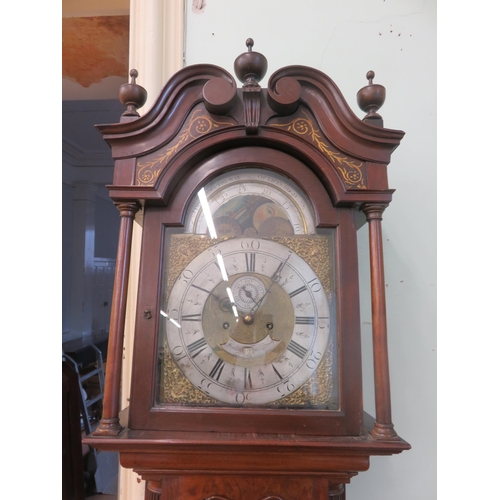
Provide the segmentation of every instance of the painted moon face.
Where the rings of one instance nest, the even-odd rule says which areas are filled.
[[[258,231],[262,223],[266,220],[273,217],[279,217],[288,220],[287,212],[280,206],[275,203],[270,202],[260,205],[255,211],[253,217],[253,224],[256,230]]]
[[[242,235],[253,237],[262,231],[263,222],[273,220],[265,226],[265,235],[268,236],[273,227],[279,228],[280,232],[277,236],[316,234],[315,218],[309,201],[303,192],[291,181],[282,175],[262,169],[250,167],[224,173],[210,181],[199,193],[207,202],[207,206],[203,209],[200,196],[194,198],[187,209],[185,227],[185,234],[207,234],[209,217],[220,223],[223,216],[225,224],[219,229],[223,236],[239,236],[231,225],[228,219],[232,219],[239,224]]]

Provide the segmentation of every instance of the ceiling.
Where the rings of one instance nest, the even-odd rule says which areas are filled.
[[[119,85],[127,82],[129,45],[129,16],[107,16],[66,18],[62,19],[62,56],[63,100],[73,100],[106,99],[117,98]]]
[[[72,165],[72,169],[63,170],[63,181],[68,182],[82,181],[106,184],[112,181],[112,161],[109,147],[95,128],[95,124],[117,123],[124,108],[118,100],[118,88],[127,81],[129,49],[129,0],[62,0],[62,112],[63,158],[63,162]]]
[[[119,86],[127,81],[129,46],[129,0],[75,0],[62,0],[62,100],[88,100],[117,99]]]

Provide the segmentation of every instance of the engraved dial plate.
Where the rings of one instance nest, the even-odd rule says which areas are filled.
[[[303,385],[317,369],[326,351],[329,338],[330,314],[327,296],[318,277],[304,260],[285,246],[269,240],[238,238],[222,242],[200,253],[183,271],[173,287],[168,301],[166,329],[168,346],[178,367],[194,386],[219,401],[231,404],[263,404],[275,401],[287,396]]]
[[[323,230],[317,235],[314,214],[308,199],[292,181],[274,172],[252,167],[226,172],[206,184],[191,203],[187,211],[184,229],[168,229],[165,233],[165,249],[160,348],[159,379],[156,404],[231,405],[263,405],[293,408],[323,408],[339,410],[339,402],[334,271],[334,230]]]

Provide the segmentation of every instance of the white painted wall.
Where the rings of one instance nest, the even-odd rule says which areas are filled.
[[[394,152],[389,170],[390,187],[397,189],[393,201],[384,216],[383,228],[384,232],[393,418],[397,432],[412,445],[413,449],[393,457],[374,457],[370,470],[353,479],[347,490],[348,500],[433,500],[436,496],[436,163],[436,1],[412,0],[336,0],[254,0],[250,2],[237,2],[233,0],[206,0],[203,12],[194,12],[188,0],[186,34],[186,64],[207,63],[215,64],[233,72],[234,57],[246,50],[245,41],[249,36],[255,40],[254,50],[263,53],[268,58],[269,70],[261,85],[267,87],[267,79],[275,70],[288,65],[305,65],[314,67],[328,74],[336,83],[354,112],[361,118],[363,114],[356,105],[356,93],[366,82],[365,75],[368,70],[376,71],[375,82],[387,87],[387,99],[380,112],[386,127],[403,130],[407,133],[400,147]],[[373,415],[374,409],[369,298],[364,296],[362,302],[362,327],[364,358],[365,409]],[[360,230],[360,251],[364,261],[361,267],[361,280],[366,290],[369,282],[367,263],[367,230]]]

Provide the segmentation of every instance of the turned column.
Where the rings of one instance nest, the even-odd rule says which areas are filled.
[[[99,426],[93,433],[97,436],[113,436],[118,435],[122,428],[119,423],[121,370],[122,366],[124,327],[125,329],[125,318],[129,276],[133,221],[140,206],[137,202],[115,203],[120,213],[120,224],[115,276],[113,291],[109,333],[103,406],[103,414]]]
[[[375,399],[376,411],[375,424],[371,434],[377,439],[389,439],[397,437],[392,421],[387,339],[387,325],[385,293],[385,283],[383,253],[382,229],[381,225],[382,215],[387,205],[383,204],[368,204],[363,207],[363,211],[366,215],[369,227],[370,268],[371,284],[372,326],[374,366]]]
[[[162,484],[161,480],[147,480],[145,489],[144,500],[160,500],[162,491]]]
[[[346,500],[345,489],[345,485],[343,484],[339,484],[332,486],[333,485],[330,486],[329,495],[329,500]]]

